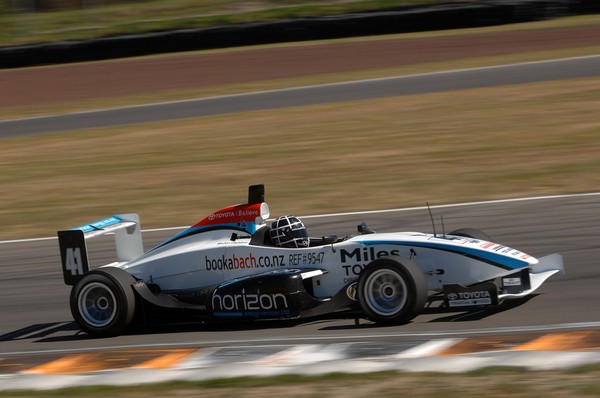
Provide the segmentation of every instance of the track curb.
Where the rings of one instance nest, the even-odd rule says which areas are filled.
[[[162,349],[107,350],[92,352],[64,354],[56,353],[50,356],[0,355],[0,391],[15,390],[43,390],[87,386],[121,386],[176,381],[200,381],[225,378],[274,376],[287,374],[308,375],[321,375],[335,372],[353,374],[384,371],[462,373],[493,367],[516,367],[534,371],[565,370],[590,365],[600,364],[600,329],[538,334],[532,336],[508,335],[490,337],[444,338],[429,340],[408,347],[397,342],[365,343],[353,342],[322,344],[296,344],[206,347]]]

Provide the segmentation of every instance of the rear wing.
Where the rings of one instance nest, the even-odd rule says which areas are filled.
[[[89,269],[86,240],[110,233],[114,233],[118,261],[122,262],[130,260],[144,253],[141,233],[140,220],[137,213],[115,215],[95,222],[77,227],[70,230],[58,231],[58,235],[64,282],[68,285],[75,285]]]

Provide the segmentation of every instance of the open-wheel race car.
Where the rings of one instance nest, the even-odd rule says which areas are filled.
[[[268,222],[270,208],[264,201],[264,185],[250,186],[247,203],[232,206],[219,210],[161,244],[144,253],[139,217],[135,214],[121,214],[69,230],[58,232],[64,282],[71,286],[70,305],[74,319],[83,330],[92,335],[105,336],[118,335],[135,323],[181,320],[202,322],[223,320],[244,321],[300,319],[346,312],[366,317],[380,324],[404,324],[423,311],[427,303],[438,301],[442,306],[463,308],[499,305],[504,300],[529,295],[553,274],[564,272],[562,257],[556,253],[537,259],[520,251],[493,242],[480,230],[465,228],[441,235],[416,232],[375,233],[364,224],[359,225],[357,233],[342,238],[332,235],[310,238],[301,220],[293,216],[284,216]],[[115,233],[117,261],[89,270],[86,240],[108,233]]]

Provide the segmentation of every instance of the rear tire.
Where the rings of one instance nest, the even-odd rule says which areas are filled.
[[[423,272],[418,265],[408,259],[399,257],[386,257],[375,260],[364,269],[359,278],[357,291],[358,299],[361,308],[368,318],[378,323],[385,324],[399,324],[406,323],[422,312],[428,295],[427,283]]]
[[[94,336],[103,337],[113,336],[121,334],[130,324],[135,311],[135,294],[131,286],[135,279],[126,271],[116,268],[106,268],[94,270],[88,273],[72,288],[70,299],[70,304],[72,315],[82,330]]]

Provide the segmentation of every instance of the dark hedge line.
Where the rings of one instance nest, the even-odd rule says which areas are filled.
[[[8,68],[106,59],[163,53],[261,44],[384,34],[476,27],[538,20],[567,15],[600,11],[600,0],[486,0],[402,9],[306,18],[220,27],[154,32],[81,41],[56,42],[0,48],[0,68]]]

